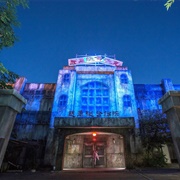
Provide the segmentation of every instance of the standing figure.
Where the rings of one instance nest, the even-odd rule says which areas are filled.
[[[94,165],[96,165],[96,159],[99,160],[99,156],[97,151],[95,150],[93,150],[93,155]]]

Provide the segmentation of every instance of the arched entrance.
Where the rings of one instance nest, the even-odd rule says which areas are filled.
[[[122,136],[118,134],[102,132],[87,132],[85,133],[80,133],[69,135],[65,138],[64,148],[63,161],[63,170],[84,169],[88,169],[86,168],[93,169],[98,168],[98,169],[102,168],[111,169],[125,169],[124,145],[124,141],[123,136]]]

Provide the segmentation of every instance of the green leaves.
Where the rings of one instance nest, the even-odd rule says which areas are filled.
[[[1,50],[5,47],[9,47],[14,45],[14,42],[18,40],[14,32],[14,28],[19,26],[20,24],[17,19],[16,13],[17,9],[18,6],[22,6],[25,8],[29,7],[28,6],[27,0],[0,0],[0,50]],[[15,81],[19,76],[16,74],[6,69],[0,61],[0,89],[12,89]]]
[[[169,9],[175,1],[176,0],[167,0],[167,1],[164,5],[166,8],[168,12]]]
[[[0,89],[12,89],[13,87],[12,85],[14,84],[16,80],[19,76],[13,72],[6,69],[0,61]]]
[[[18,22],[16,14],[17,6],[22,6],[25,8],[29,7],[28,6],[27,0],[0,0],[0,50],[4,48],[5,47],[10,47],[14,45],[14,42],[18,40],[14,32],[14,28],[20,26],[20,23]]]

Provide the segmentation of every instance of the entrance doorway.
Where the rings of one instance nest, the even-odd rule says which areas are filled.
[[[84,145],[83,162],[83,167],[86,168],[91,168],[102,167],[106,167],[106,160],[105,155],[106,153],[105,142],[86,142],[85,140]]]
[[[65,140],[64,152],[63,161],[63,170],[83,169],[84,168],[94,169],[98,168],[99,169],[103,168],[110,169],[114,168],[119,169],[124,169],[125,167],[124,146],[124,140],[122,136],[118,134],[109,133],[97,132],[97,136],[93,138],[92,132],[88,132],[86,133],[80,133],[67,136]]]

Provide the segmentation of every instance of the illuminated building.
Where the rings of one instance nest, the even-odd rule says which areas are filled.
[[[41,147],[39,151],[42,156],[37,157],[38,163],[44,159],[44,164],[54,166],[58,170],[62,169],[91,168],[100,167],[107,168],[116,168],[123,169],[128,166],[128,157],[132,154],[136,153],[137,149],[137,142],[133,135],[134,130],[139,128],[139,124],[138,120],[142,112],[148,110],[162,110],[158,103],[158,99],[166,92],[170,90],[180,90],[180,85],[173,85],[171,79],[163,79],[161,84],[133,84],[133,79],[130,70],[126,67],[122,66],[123,63],[111,57],[103,56],[79,56],[68,60],[68,66],[64,66],[59,72],[56,84],[50,83],[45,84],[27,83],[25,79],[19,79],[15,86],[28,101],[27,105],[22,113],[18,115],[16,121],[13,132],[19,141],[25,141],[29,143],[34,142],[36,146]],[[98,152],[98,157],[94,153]]]

